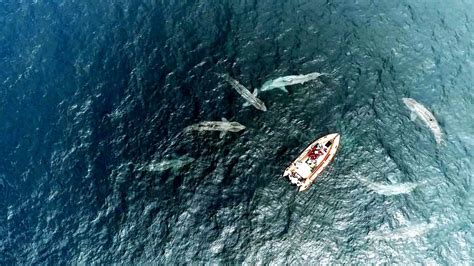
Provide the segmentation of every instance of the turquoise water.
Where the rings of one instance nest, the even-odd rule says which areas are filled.
[[[473,93],[474,5],[469,1],[382,1],[335,1],[167,1],[46,1],[0,2],[0,86],[0,142],[2,149],[0,168],[0,264],[143,263],[177,264],[181,263],[364,264],[369,263],[465,265],[473,264],[473,152],[474,148]],[[333,163],[307,192],[299,193],[280,177],[287,165],[314,139],[332,132],[340,132],[343,142]],[[252,91],[271,78],[312,72],[328,73],[315,81],[289,87],[288,95],[277,89],[258,94],[269,110],[264,112],[242,106],[244,100],[214,73],[228,73]],[[443,130],[444,145],[437,145],[429,129],[420,120],[412,122],[402,97],[412,97],[432,111]],[[182,133],[185,127],[203,120],[219,120],[223,117],[244,124],[247,130],[220,138],[218,133]]]

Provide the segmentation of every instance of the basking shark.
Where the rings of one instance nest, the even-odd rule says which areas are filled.
[[[195,159],[190,157],[184,156],[179,158],[167,160],[163,160],[158,162],[154,161],[148,164],[142,166],[138,168],[139,171],[160,172],[162,172],[168,170],[176,171],[189,164],[195,161]]]
[[[390,196],[393,195],[404,194],[409,193],[415,189],[418,185],[417,183],[408,182],[396,184],[390,184],[378,183],[375,182],[371,183],[367,183],[367,186],[372,190],[378,194]]]
[[[185,131],[221,131],[220,136],[224,136],[226,132],[238,132],[244,130],[246,127],[241,124],[237,122],[230,122],[226,119],[222,117],[222,121],[206,121],[202,122],[186,127]]]
[[[258,90],[254,90],[253,94],[246,88],[242,85],[236,80],[231,77],[227,74],[217,74],[218,76],[223,78],[247,101],[244,105],[245,106],[252,105],[256,108],[262,111],[267,111],[267,109],[264,103],[264,102],[257,98],[257,96]]]
[[[322,73],[315,72],[304,75],[293,75],[281,77],[271,80],[265,82],[260,90],[260,91],[264,91],[271,90],[277,88],[287,93],[288,93],[288,90],[284,87],[299,84],[303,84],[306,82],[314,80],[323,75],[325,74],[323,73]]]
[[[407,225],[398,229],[390,230],[384,229],[386,230],[373,231],[369,232],[366,238],[368,239],[381,240],[388,240],[386,239],[394,240],[415,239],[413,238],[421,237],[427,233],[432,229],[436,227],[436,223],[423,223]]]
[[[366,178],[359,177],[358,179],[362,182],[371,190],[378,194],[388,196],[410,193],[420,185],[422,184],[420,183],[408,182],[405,182],[393,184],[378,182],[374,182],[370,181]]]
[[[432,113],[424,106],[411,98],[402,98],[403,101],[410,111],[411,111],[410,118],[413,121],[418,117],[429,127],[433,134],[438,145],[442,142],[442,134],[441,129],[436,119]]]

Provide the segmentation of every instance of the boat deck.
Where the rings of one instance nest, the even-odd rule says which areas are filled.
[[[303,191],[307,189],[321,172],[327,167],[334,157],[339,145],[340,135],[335,133],[323,137],[315,141],[304,150],[300,155],[285,171],[284,176],[288,176],[291,181],[291,176],[295,177],[300,181],[295,181],[299,187],[299,191]],[[310,151],[317,150],[316,154]],[[314,148],[319,145],[319,150]]]

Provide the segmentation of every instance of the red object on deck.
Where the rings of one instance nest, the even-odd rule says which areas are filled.
[[[324,153],[320,150],[318,150],[316,146],[314,146],[308,151],[307,155],[311,160],[315,160]]]

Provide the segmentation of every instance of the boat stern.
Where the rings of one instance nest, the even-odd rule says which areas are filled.
[[[338,149],[340,144],[340,139],[341,137],[339,133],[333,133],[325,136],[317,140],[323,145],[324,145],[328,148],[331,147],[323,161],[317,169],[307,178],[305,180],[298,188],[298,191],[301,192],[307,190],[321,173],[329,164],[333,160]],[[285,173],[286,175],[286,170]]]

